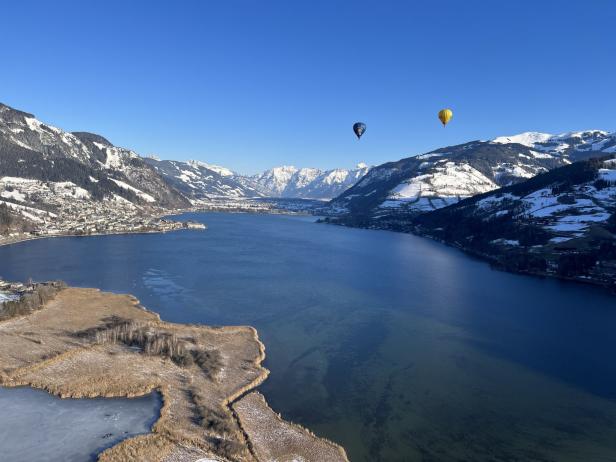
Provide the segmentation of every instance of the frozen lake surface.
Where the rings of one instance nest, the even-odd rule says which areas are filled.
[[[95,460],[98,453],[126,438],[149,432],[152,425],[158,418],[161,406],[161,397],[157,393],[134,399],[61,399],[51,395],[44,391],[27,388],[0,388],[0,460],[15,462],[44,462],[48,461],[79,462]]]

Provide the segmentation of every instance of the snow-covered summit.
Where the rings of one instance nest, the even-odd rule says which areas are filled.
[[[554,135],[546,133],[536,132],[526,132],[515,135],[498,137],[492,140],[492,142],[501,144],[505,144],[514,143],[521,144],[525,146],[532,147],[537,143],[543,143],[551,139]]]
[[[195,167],[202,167],[213,171],[217,173],[222,176],[230,177],[235,175],[235,172],[225,167],[196,160],[190,160],[186,163]]]
[[[265,195],[275,197],[322,199],[332,199],[349,188],[365,175],[371,169],[365,163],[359,163],[355,169],[345,169],[341,168],[323,171],[316,168],[298,168],[294,166],[282,166],[273,168],[251,177],[245,177],[244,180],[251,183]]]
[[[597,151],[609,153],[616,152],[616,133],[611,133],[601,130],[593,129],[583,131],[567,132],[555,135],[546,133],[536,132],[526,132],[515,135],[498,137],[492,140],[493,143],[504,144],[520,144],[541,152],[546,152],[554,155],[567,156],[573,152],[580,151],[597,152]]]

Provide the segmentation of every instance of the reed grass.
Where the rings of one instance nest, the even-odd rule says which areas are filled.
[[[210,380],[214,379],[223,366],[222,357],[218,349],[209,350],[197,347],[193,338],[180,338],[172,332],[144,323],[126,319],[115,316],[104,318],[102,325],[79,332],[77,336],[83,338],[88,338],[96,344],[121,344],[131,347],[137,347],[145,354],[149,356],[157,356],[169,359],[181,367],[190,367],[196,364]]]
[[[22,294],[18,300],[7,301],[0,305],[0,321],[10,319],[14,317],[26,315],[42,308],[46,303],[54,298],[59,292],[67,287],[65,283],[61,281],[31,284],[28,291]]]

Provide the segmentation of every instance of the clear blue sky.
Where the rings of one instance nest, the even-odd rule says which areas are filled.
[[[361,160],[374,165],[455,143],[530,130],[556,132],[594,128],[616,131],[616,2],[611,0],[561,1],[406,1],[268,0],[171,1],[98,1],[5,2],[2,7],[0,101],[36,114],[42,120],[68,130],[86,130],[102,134],[116,144],[173,159],[197,159],[217,163],[248,173],[281,164],[327,168],[351,166]],[[455,119],[444,130],[435,117],[438,109],[452,107]],[[369,126],[361,142],[356,142],[350,126],[359,119]]]

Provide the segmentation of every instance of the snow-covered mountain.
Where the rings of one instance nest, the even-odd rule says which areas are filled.
[[[275,167],[253,176],[247,179],[253,181],[256,186],[268,196],[280,197],[284,197],[287,189],[291,189],[295,190],[303,188],[317,177],[321,173],[318,169],[312,168],[297,168],[293,166],[282,166]]]
[[[222,166],[196,161],[185,162],[143,158],[131,150],[116,146],[100,135],[84,132],[68,132],[38,120],[34,115],[0,104],[0,205],[6,204],[4,212],[18,213],[25,220],[45,220],[49,215],[69,204],[82,205],[86,202],[103,203],[108,207],[139,209],[152,206],[170,209],[186,207],[192,205],[206,205],[213,200],[241,200],[247,198],[274,197],[331,199],[349,187],[369,169],[363,165],[354,170],[334,170],[325,172],[312,168],[279,167],[255,176],[244,176]]]
[[[153,168],[167,183],[190,199],[192,203],[196,205],[205,203],[209,200],[222,198],[233,199],[263,197],[262,193],[249,184],[238,180],[238,175],[228,169],[198,161],[190,161],[186,162],[165,160],[159,160],[152,158],[146,158],[145,162]]]
[[[265,196],[289,198],[324,199],[334,198],[352,186],[371,169],[366,164],[360,163],[353,169],[336,169],[324,171],[314,168],[297,168],[293,166],[284,166],[271,169],[250,177],[243,177],[244,184],[251,184]]]
[[[464,200],[453,206],[397,222],[396,227],[418,231],[487,257],[511,269],[532,272],[551,273],[566,277],[587,278],[599,283],[616,284],[616,155],[582,161],[551,171],[521,183]]]
[[[272,198],[288,198],[329,200],[343,192],[366,174],[369,169],[365,164],[359,164],[355,170],[337,169],[324,171],[314,168],[298,168],[291,166],[276,167],[255,175],[241,175],[227,168],[198,161],[169,161],[152,158],[147,158],[146,163],[153,167],[165,180],[171,186],[184,194],[196,205],[211,199]]]
[[[126,201],[137,206],[181,207],[189,204],[185,197],[166,183],[144,160],[131,150],[115,146],[101,136],[83,132],[70,133],[43,123],[30,114],[0,104],[0,179],[7,190],[0,191],[6,201],[27,203],[44,207],[59,202],[69,190],[70,196],[80,200],[97,201]]]
[[[588,131],[571,132],[555,135],[537,132],[527,132],[511,136],[505,136],[496,138],[491,142],[503,144],[520,144],[528,147],[538,152],[543,152],[552,155],[558,154],[570,157],[575,161],[594,156],[598,153],[612,153],[616,152],[616,134],[611,134],[607,132],[599,130],[586,130]]]
[[[455,203],[459,200],[519,182],[552,169],[572,162],[616,151],[616,135],[597,130],[589,131],[553,135],[531,132],[513,136],[500,137],[490,141],[477,141],[439,149],[425,154],[387,163],[374,168],[351,188],[332,201],[331,206],[332,210],[339,213],[348,213],[365,217],[401,213],[423,213]]]
[[[616,210],[616,159],[613,155],[609,158],[584,161],[562,168],[557,169],[528,181],[481,195],[458,204],[449,211],[441,211],[441,215],[455,214],[462,210],[465,215],[472,215],[486,222],[496,220],[502,217],[542,229],[550,239],[546,242],[558,244],[584,236],[593,226],[605,226]],[[507,245],[518,245],[510,241]],[[503,239],[513,236],[503,235]]]

